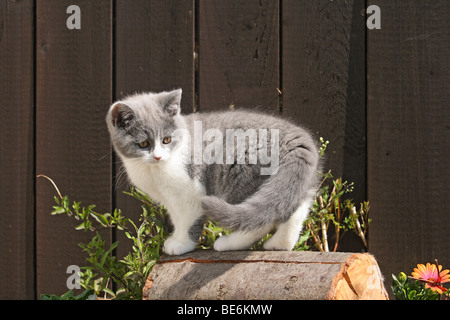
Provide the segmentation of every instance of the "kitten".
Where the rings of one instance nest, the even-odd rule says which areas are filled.
[[[224,227],[235,231],[228,236],[221,236],[213,246],[218,251],[247,249],[277,227],[276,233],[264,243],[264,248],[271,250],[291,250],[297,241],[316,189],[319,166],[319,157],[316,144],[306,130],[280,118],[250,111],[231,111],[180,115],[181,89],[169,92],[137,94],[115,103],[111,106],[106,119],[114,148],[124,165],[129,178],[135,186],[145,192],[153,199],[166,207],[174,227],[174,233],[164,242],[164,252],[170,255],[179,255],[195,249],[206,218],[210,218]]]

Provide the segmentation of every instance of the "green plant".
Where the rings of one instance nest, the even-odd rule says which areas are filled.
[[[42,300],[87,300],[92,299],[93,296],[94,298],[94,293],[95,293],[93,289],[87,289],[80,294],[75,296],[73,295],[73,291],[71,290],[60,296],[56,295],[42,294],[41,297]]]
[[[213,221],[209,220],[207,220],[205,224],[203,229],[202,234],[200,237],[199,245],[198,247],[202,249],[210,249],[213,247],[215,240],[219,237],[223,235],[227,235],[231,232],[230,231],[217,225],[217,223]]]
[[[442,265],[439,265],[438,261],[436,258],[435,263],[419,264],[417,266],[408,278],[405,273],[401,272],[398,276],[392,275],[393,281],[391,287],[393,293],[396,299],[401,300],[439,300],[443,297],[447,301],[450,297],[450,291],[444,287],[444,283],[450,282],[450,269],[442,270]]]
[[[130,192],[124,192],[140,201],[142,205],[142,211],[138,224],[123,216],[121,210],[117,209],[112,213],[101,214],[94,211],[95,205],[83,207],[80,202],[73,201],[71,205],[68,196],[61,196],[58,188],[50,178],[43,176],[52,182],[58,193],[54,198],[56,204],[51,212],[52,216],[63,214],[72,217],[80,222],[74,229],[95,233],[90,242],[86,244],[78,244],[87,255],[88,266],[83,267],[80,276],[80,285],[87,290],[92,290],[96,295],[114,299],[142,299],[142,289],[154,264],[159,260],[162,249],[162,245],[167,235],[165,228],[168,219],[165,208],[157,206],[146,194],[135,188],[131,188]],[[102,238],[99,231],[106,228],[115,228],[123,233],[132,243],[132,249],[124,258],[119,260],[113,253],[120,242],[115,242],[108,246]],[[60,297],[71,297],[70,291]],[[48,295],[43,295],[42,298],[55,297]]]
[[[401,272],[398,276],[392,275],[393,281],[391,287],[392,291],[394,295],[397,300],[439,300],[439,293],[435,292],[428,288],[425,288],[422,283],[417,280],[409,279],[405,273]]]
[[[367,250],[366,235],[370,221],[372,220],[368,218],[369,202],[365,202],[361,203],[358,211],[352,199],[343,197],[354,190],[354,184],[345,181],[341,178],[335,179],[329,170],[326,174],[321,174],[322,180],[317,191],[312,205],[310,214],[304,224],[305,227],[295,248],[296,251],[307,250],[312,246],[321,251],[330,252],[329,239],[329,229],[330,225],[334,226],[334,245],[332,251],[336,252],[338,249],[339,242],[347,231],[352,230],[357,234]],[[320,137],[319,157],[322,157],[325,153],[329,142]]]

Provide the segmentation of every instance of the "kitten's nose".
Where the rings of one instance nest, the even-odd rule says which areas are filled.
[[[163,156],[155,156],[156,155],[152,156],[155,157],[153,158],[159,161],[162,157]]]

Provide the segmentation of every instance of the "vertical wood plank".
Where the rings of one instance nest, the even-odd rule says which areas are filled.
[[[278,97],[279,77],[279,0],[247,1],[214,1],[199,1],[199,24],[198,28],[199,58],[199,102],[201,111],[227,108],[231,105],[238,107],[250,107],[277,113],[279,109]]]
[[[0,106],[1,110],[0,161],[0,208],[0,299],[33,299],[35,295],[34,258],[34,119],[34,58],[33,54],[34,32],[34,19],[33,0],[19,2],[13,1],[0,1]]]
[[[194,110],[194,40],[195,6],[193,0],[172,0],[168,1],[152,0],[141,0],[135,1],[117,0],[116,4],[115,53],[115,100],[136,92],[144,92],[151,91],[156,92],[182,88],[183,92],[182,101],[182,113],[187,114]],[[115,206],[122,210],[125,216],[137,222],[142,209],[137,201],[129,196],[123,194],[123,190],[129,190],[129,184],[118,157],[115,158],[116,164]],[[125,255],[130,249],[129,245],[121,245],[131,242],[119,232],[116,238],[120,243],[117,251],[119,256]]]
[[[282,75],[283,97],[282,111],[284,116],[308,127],[317,138],[321,137],[330,141],[323,170],[331,169],[333,175],[355,183],[355,189],[351,196],[357,203],[365,200],[366,194],[366,148],[365,137],[366,131],[365,118],[365,36],[364,1],[332,1],[284,0],[282,4]],[[355,235],[348,234],[347,238],[352,237],[348,244],[343,242],[339,250],[360,250],[362,245]]]
[[[447,203],[450,171],[450,78],[450,2],[444,0],[423,2],[382,0],[368,2],[381,8],[381,30],[368,30],[368,160],[369,198],[371,202],[373,220],[370,230],[370,248],[377,258],[386,277],[401,271],[408,273],[419,263],[433,262],[436,257],[442,265],[450,266],[450,248],[447,236],[450,225]]]
[[[150,0],[139,0],[135,1],[117,0],[116,5],[116,67],[115,71],[116,79],[116,98],[119,99],[124,96],[137,92],[154,91],[152,92],[166,91],[178,88],[183,88],[182,112],[192,112],[194,103],[194,64],[193,60],[194,50],[194,0],[172,0],[164,1]]]
[[[58,186],[63,195],[68,195],[71,200],[82,201],[83,205],[96,204],[96,210],[103,213],[109,211],[111,199],[111,153],[109,139],[104,118],[111,101],[111,30],[112,2],[108,0],[91,1],[87,0],[70,1],[50,0],[37,2],[37,62],[36,99],[37,103],[36,120],[36,174],[44,174],[52,178]],[[37,293],[60,294],[67,291],[66,282],[69,275],[66,271],[69,265],[84,266],[86,256],[77,245],[81,242],[88,243],[93,233],[74,230],[76,220],[63,216],[50,216],[55,191],[48,181],[39,179],[36,186],[37,232]],[[81,10],[81,30],[69,30],[66,26],[66,21],[70,15],[66,13],[67,6],[77,4]],[[102,237],[109,242],[109,232],[104,232]]]

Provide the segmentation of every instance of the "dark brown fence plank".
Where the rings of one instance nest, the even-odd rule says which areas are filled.
[[[194,66],[193,62],[194,44],[194,0],[171,0],[167,1],[147,0],[128,1],[124,0],[118,0],[116,4],[116,94],[117,98],[136,92],[152,91],[157,92],[179,88],[183,88],[183,111],[189,112],[193,109],[194,97],[193,87],[194,83]]]
[[[36,170],[38,174],[46,174],[54,180],[63,194],[86,205],[96,203],[98,211],[104,213],[110,211],[111,193],[111,153],[109,139],[104,118],[111,100],[111,30],[112,2],[107,0],[93,1],[76,1],[81,10],[81,30],[69,30],[66,26],[67,15],[66,10],[74,1],[49,0],[44,2],[37,0],[37,38],[36,137],[37,141]],[[75,221],[63,216],[52,217],[49,213],[52,208],[55,191],[48,181],[39,179],[36,186],[37,222],[37,293],[60,294],[67,291],[66,282],[69,275],[65,273],[69,265],[84,266],[86,257],[78,246],[79,242],[87,243],[93,235],[89,232],[74,231]],[[109,232],[105,232],[102,237],[109,242]]]
[[[248,107],[278,112],[279,60],[279,0],[254,1],[233,1],[199,1],[199,24],[198,28],[199,56],[199,102],[201,111],[226,108],[232,105],[239,107]]]
[[[0,220],[0,299],[33,299],[35,294],[34,285],[35,281],[34,274],[34,157],[34,81],[33,74],[34,66],[33,51],[34,35],[33,0],[19,2],[5,1],[0,2],[0,104],[1,108],[0,161],[0,201],[1,205]]]
[[[364,1],[312,1],[284,0],[282,4],[282,53],[283,115],[309,127],[316,136],[331,141],[326,153],[325,170],[331,169],[333,175],[355,183],[355,190],[352,195],[355,201],[364,201],[366,192],[365,167],[365,39]],[[358,250],[361,244],[356,237],[339,249],[342,250]]]
[[[116,28],[115,83],[116,99],[137,92],[152,91],[156,92],[178,88],[183,88],[182,107],[182,113],[191,113],[194,108],[194,24],[195,5],[193,0],[172,0],[168,1],[152,0],[141,0],[137,1],[119,0],[116,3]],[[129,190],[129,185],[125,172],[117,178],[115,189],[115,205],[122,210],[125,216],[137,222],[139,216],[142,211],[138,202],[129,196],[123,194],[123,190]],[[127,253],[130,247],[121,245],[118,249],[118,255],[121,256]],[[119,232],[117,238],[121,244],[131,242]],[[122,170],[120,160],[116,157],[116,176]]]
[[[389,279],[391,273],[410,272],[417,263],[433,262],[436,257],[443,266],[450,266],[450,246],[446,239],[450,225],[447,203],[450,171],[450,119],[450,32],[450,2],[444,0],[423,2],[382,0],[368,2],[381,8],[381,30],[368,30],[368,160],[369,196],[373,220],[370,230],[370,250],[375,254],[385,275]]]

